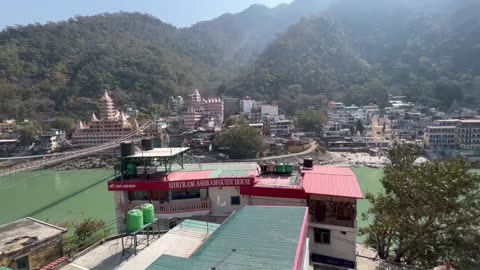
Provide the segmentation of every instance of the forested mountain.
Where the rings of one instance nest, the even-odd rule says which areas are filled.
[[[96,106],[97,99],[105,89],[113,91],[117,104],[147,104],[155,100],[161,100],[174,93],[186,88],[203,87],[208,80],[209,65],[217,52],[213,49],[186,38],[172,26],[147,15],[118,13],[76,18],[63,22],[6,29],[0,35],[0,92],[3,97],[0,101],[1,113],[8,116],[31,117],[39,112],[67,111],[76,114],[89,114]]]
[[[251,70],[239,76],[234,83],[223,87],[222,92],[235,94],[246,93],[260,97],[272,97],[286,100],[285,104],[291,104],[294,97],[288,95],[293,88],[296,93],[304,93],[296,97],[303,103],[307,100],[317,100],[318,95],[325,95],[330,98],[340,99],[348,103],[355,103],[372,101],[383,104],[388,94],[406,94],[414,100],[422,101],[433,106],[438,105],[447,107],[455,100],[474,107],[480,103],[480,6],[478,1],[428,0],[419,1],[407,0],[394,0],[390,1],[376,0],[359,1],[351,0],[337,0],[327,13],[318,17],[303,20],[281,36],[259,56]]]
[[[212,92],[220,83],[234,77],[241,65],[248,63],[278,34],[305,16],[318,12],[325,8],[329,0],[318,1],[298,0],[289,5],[281,5],[275,8],[255,5],[238,14],[227,14],[213,20],[199,23],[189,28],[178,29],[151,16],[137,13],[104,14],[86,17],[77,17],[61,22],[8,28],[0,33],[0,95],[0,117],[32,117],[50,115],[61,112],[84,118],[96,108],[96,102],[106,88],[113,93],[116,103],[123,107],[128,106],[146,107],[153,102],[162,103],[172,94],[185,94],[196,88]]]
[[[453,101],[473,107],[480,105],[480,2],[473,0],[364,0],[297,0],[289,4],[271,8],[255,5],[237,14],[225,14],[213,20],[198,23],[188,28],[177,28],[149,15],[134,13],[103,14],[89,17],[78,17],[62,22],[8,28],[0,32],[0,117],[44,117],[60,113],[83,118],[96,108],[96,102],[105,89],[109,90],[120,107],[132,106],[145,107],[152,103],[164,103],[168,95],[185,94],[195,87],[209,93],[217,92],[238,96],[248,95],[269,99],[279,99],[287,112],[292,113],[300,106],[316,105],[327,97],[342,100],[347,103],[384,102],[388,94],[406,94],[415,101],[422,101],[433,106],[448,107]]]
[[[213,20],[198,23],[184,30],[197,39],[202,40],[206,43],[211,43],[223,52],[223,60],[228,61],[232,61],[237,64],[243,64],[247,63],[260,53],[277,35],[286,31],[288,27],[300,21],[300,19],[316,14],[327,9],[331,5],[331,0],[320,0],[316,1],[308,0],[297,0],[289,4],[282,4],[274,8],[269,8],[262,5],[252,5],[247,9],[237,14],[225,14]]]

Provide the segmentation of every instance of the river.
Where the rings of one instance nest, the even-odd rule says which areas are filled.
[[[0,178],[0,225],[5,223],[28,216],[62,226],[68,226],[77,221],[90,217],[102,219],[108,222],[115,218],[113,194],[107,191],[106,181],[113,175],[112,169],[86,169],[82,170],[59,171],[47,170],[24,172]]]
[[[0,178],[0,225],[5,223],[28,216],[62,226],[70,227],[72,223],[91,217],[101,219],[108,223],[115,219],[113,193],[107,191],[106,181],[113,175],[112,169],[86,169],[82,170],[57,171],[49,170],[26,172]],[[352,168],[357,177],[363,193],[369,192],[376,192],[381,189],[380,180],[383,175],[383,170],[368,168]],[[369,203],[365,200],[359,200],[358,205],[358,227],[364,227],[370,222],[361,220],[361,214],[368,209]]]

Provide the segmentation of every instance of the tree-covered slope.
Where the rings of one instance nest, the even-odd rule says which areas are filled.
[[[335,22],[330,17],[320,16],[315,18],[305,19],[293,26],[262,53],[255,63],[252,69],[238,78],[233,84],[225,87],[224,91],[233,95],[250,95],[257,98],[274,98],[291,100],[297,98],[301,95],[308,95],[313,96],[324,95],[330,98],[344,99],[351,88],[360,95],[365,93],[360,93],[357,88],[372,82],[372,77],[376,76],[377,70],[358,56],[346,41],[345,35]],[[374,95],[359,97],[366,101],[371,98],[381,100],[385,95],[372,96]],[[292,96],[292,91],[297,94]]]
[[[282,98],[291,93],[288,88],[294,89],[296,93],[304,93],[312,96],[325,95],[330,98],[340,99],[348,103],[356,103],[372,101],[383,103],[387,94],[405,94],[415,101],[420,101],[433,106],[442,106],[446,109],[455,100],[465,105],[476,107],[480,100],[480,4],[474,1],[432,0],[415,1],[411,0],[394,0],[390,1],[376,0],[357,1],[353,0],[337,0],[325,14],[317,18],[308,18],[293,26],[270,45],[256,61],[251,69],[238,77],[233,84],[222,86],[221,91],[238,95],[242,93],[267,98]]]
[[[77,113],[88,111],[94,108],[96,99],[104,89],[113,91],[117,104],[146,104],[163,99],[169,95],[193,87],[203,87],[208,81],[208,67],[215,52],[191,40],[187,40],[177,29],[152,17],[140,14],[119,13],[76,18],[63,22],[6,29],[0,35],[0,92],[3,98],[0,102],[1,114],[30,117],[39,112],[67,111]]]
[[[0,101],[0,118],[13,117],[45,117],[64,112],[85,118],[96,106],[96,101],[106,89],[112,92],[117,104],[124,108],[128,106],[144,107],[153,102],[164,103],[169,95],[185,94],[193,88],[201,88],[203,93],[212,92],[219,84],[234,77],[242,65],[250,62],[275,36],[304,17],[325,9],[330,0],[315,1],[298,0],[288,5],[281,5],[275,8],[255,5],[237,14],[226,14],[210,21],[199,23],[189,28],[178,29],[151,16],[137,13],[100,14],[95,16],[77,17],[61,22],[8,28],[0,33],[0,93],[3,97]]]

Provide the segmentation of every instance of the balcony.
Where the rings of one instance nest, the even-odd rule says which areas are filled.
[[[185,201],[169,203],[164,203],[162,204],[158,202],[152,202],[155,210],[155,214],[166,214],[183,213],[190,212],[203,211],[210,210],[210,200],[203,200],[201,201]],[[127,211],[139,206],[146,202],[134,202],[132,203],[124,204],[122,207],[122,211]]]
[[[345,220],[339,219],[336,217],[326,217],[322,220],[317,220],[314,216],[310,216],[309,222],[312,223],[324,224],[328,225],[339,226],[354,228],[355,228],[356,224],[356,220],[354,219],[349,219]]]
[[[356,203],[350,202],[340,202],[311,200],[309,204],[310,217],[309,222],[314,223],[346,227],[355,228],[356,226]]]

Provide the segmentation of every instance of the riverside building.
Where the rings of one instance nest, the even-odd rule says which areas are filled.
[[[139,127],[136,119],[129,121],[127,116],[123,111],[119,111],[115,109],[113,101],[105,90],[105,95],[101,98],[100,109],[100,119],[93,112],[90,123],[86,124],[80,121],[72,136],[72,138],[74,145],[82,147],[94,146],[100,144],[106,143],[113,140],[121,138],[136,131]]]
[[[120,165],[115,177],[108,184],[108,190],[114,193],[115,205],[119,231],[122,231],[125,225],[122,218],[128,210],[148,202],[154,205],[156,217],[163,221],[181,220],[188,218],[206,218],[220,222],[246,206],[285,206],[308,207],[308,225],[309,251],[308,256],[310,264],[325,264],[345,268],[355,268],[356,250],[355,242],[357,233],[356,210],[357,200],[363,197],[356,178],[351,169],[320,166],[314,166],[312,160],[307,159],[302,166],[276,164],[261,164],[246,162],[198,164],[183,164],[183,155],[190,149],[186,148],[154,148],[154,149],[137,152],[124,153],[119,159]]]
[[[462,120],[456,119],[447,119],[445,120],[438,120],[433,125],[426,127],[424,135],[424,144],[428,151],[448,157],[455,156],[461,156],[471,161],[476,161],[480,160],[480,119],[466,119]]]

